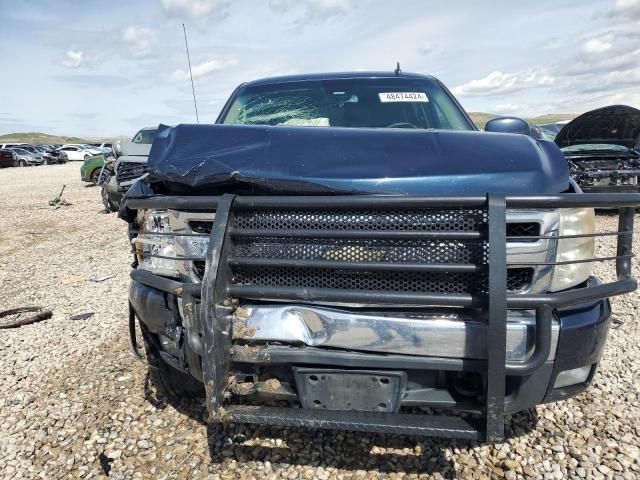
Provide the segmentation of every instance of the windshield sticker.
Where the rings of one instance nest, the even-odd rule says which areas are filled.
[[[416,102],[427,103],[428,99],[426,94],[422,92],[384,92],[378,94],[379,98],[382,103],[397,102]]]

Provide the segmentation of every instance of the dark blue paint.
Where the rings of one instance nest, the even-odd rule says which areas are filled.
[[[280,76],[259,79],[244,83],[243,86],[250,86],[276,84],[303,81],[339,80],[344,79],[371,78],[394,78],[437,81],[433,76],[407,72],[401,72],[397,75],[392,71],[357,71],[353,72],[342,72],[303,74]]]
[[[485,131],[499,133],[508,133],[530,135],[531,133],[531,128],[525,120],[517,117],[512,117],[504,116],[502,117],[495,118],[487,122],[485,126]]]
[[[487,192],[520,193],[558,193],[569,189],[569,172],[567,163],[557,146],[551,142],[537,141],[528,136],[467,131],[437,131],[390,129],[369,129],[216,125],[179,125],[175,127],[161,126],[149,155],[150,181],[181,188],[181,193],[198,186],[198,191],[224,186],[231,192],[233,184],[256,184],[282,193],[327,192],[417,195],[428,194],[483,194]]]

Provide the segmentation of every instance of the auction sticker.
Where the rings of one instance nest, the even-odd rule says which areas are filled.
[[[425,103],[429,101],[426,94],[422,92],[383,92],[378,94],[379,98],[382,103],[395,102],[420,102]]]

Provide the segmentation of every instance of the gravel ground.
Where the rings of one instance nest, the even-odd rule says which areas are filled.
[[[0,310],[27,305],[40,305],[54,310],[52,319],[13,330],[2,330],[0,337],[0,474],[1,478],[107,478],[150,478],[402,478],[640,478],[640,330],[636,319],[639,305],[637,293],[614,299],[614,319],[625,323],[611,332],[604,359],[592,386],[577,398],[509,417],[506,428],[513,435],[505,443],[492,446],[430,439],[230,425],[220,429],[205,426],[203,406],[198,402],[171,404],[156,396],[147,381],[145,364],[134,361],[128,350],[125,303],[130,259],[124,224],[113,215],[103,215],[98,190],[79,182],[79,163],[0,171],[0,197],[4,209],[0,221],[0,279],[1,285]],[[66,184],[64,196],[72,205],[53,210],[46,204]],[[602,214],[597,219],[600,231],[616,229],[616,218]],[[613,268],[599,266],[596,273],[607,280],[614,276]],[[87,280],[95,275],[115,275],[102,283]],[[92,312],[93,317],[73,321],[70,316]],[[597,253],[612,255],[611,244]]]

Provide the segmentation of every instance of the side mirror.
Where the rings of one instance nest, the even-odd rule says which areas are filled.
[[[120,139],[112,144],[112,151],[111,153],[115,159],[123,155],[122,149],[122,145]]]
[[[489,132],[508,133],[516,134],[531,135],[531,126],[524,120],[517,117],[498,117],[487,122],[485,126],[485,131]]]

